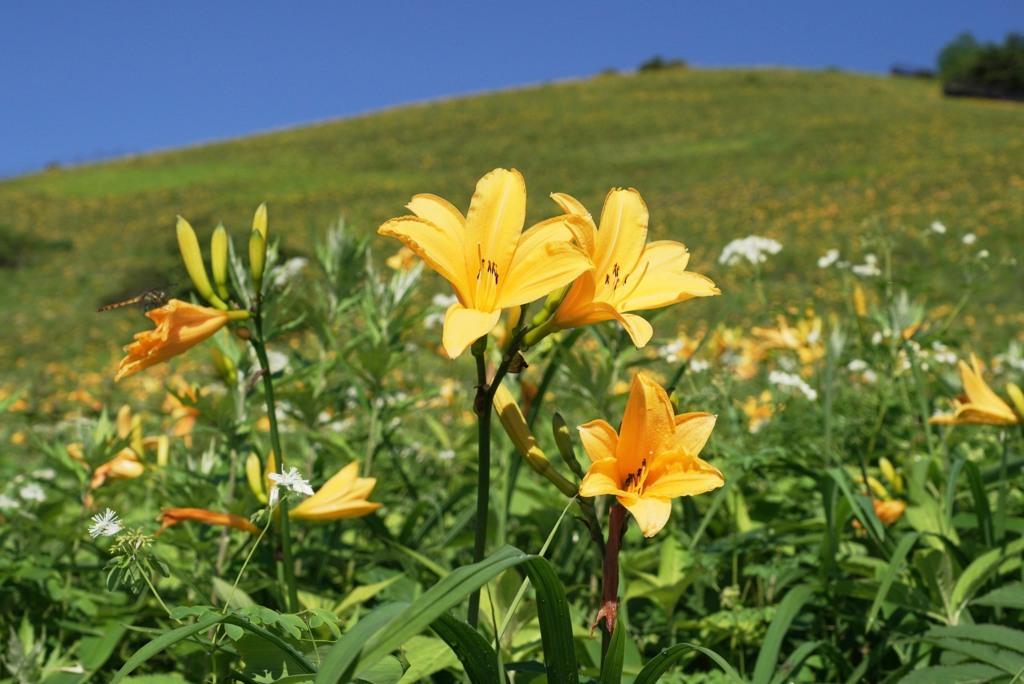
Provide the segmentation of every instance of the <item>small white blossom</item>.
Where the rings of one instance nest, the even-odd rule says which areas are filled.
[[[847,365],[847,370],[854,373],[858,373],[866,370],[870,367],[867,362],[861,359],[855,359],[850,361]]]
[[[947,232],[947,228],[939,221],[935,221],[931,224],[930,229],[934,234],[944,234]]]
[[[454,295],[436,294],[432,299],[432,304],[440,310],[427,315],[424,319],[423,323],[425,328],[430,329],[443,324],[447,309],[454,303],[458,301],[458,297]]]
[[[801,392],[805,397],[811,401],[817,400],[817,391],[812,388],[801,378],[795,374],[776,371],[771,371],[768,378],[771,383],[781,387],[791,387]]]
[[[438,452],[438,458],[444,461],[450,461],[454,459],[455,455],[454,450],[450,449],[445,449]]]
[[[37,483],[33,482],[26,485],[19,490],[19,496],[26,501],[44,502],[46,498],[45,493],[41,486]]]
[[[269,506],[273,507],[277,504],[279,496],[279,489],[283,488],[305,496],[311,496],[314,492],[306,479],[304,479],[296,468],[292,467],[287,473],[270,473],[266,476],[274,483],[269,496]]]
[[[17,500],[5,494],[0,494],[0,510],[10,510],[18,508],[20,504]]]
[[[976,257],[979,259],[987,259],[990,255],[989,251],[987,249],[983,249],[978,252],[977,251]]]
[[[933,354],[933,358],[938,362],[943,364],[952,365],[957,364],[958,360],[956,353],[951,350],[945,345],[940,342],[936,341],[931,344]]]
[[[53,480],[56,476],[56,471],[52,468],[41,468],[43,469],[38,469],[32,472],[32,477],[42,480]]]
[[[852,271],[859,276],[868,277],[876,277],[881,275],[881,271],[878,267],[878,258],[873,254],[867,254],[865,257],[865,263],[861,265],[856,265],[852,267]]]
[[[681,359],[680,354],[684,349],[684,343],[680,340],[676,339],[663,346],[659,350],[659,355],[663,357],[667,363],[675,363]]]
[[[294,280],[299,273],[304,270],[308,263],[308,259],[301,257],[294,257],[289,259],[274,270],[272,283],[274,287],[279,289],[284,287]]]
[[[747,237],[733,240],[725,246],[719,260],[719,264],[736,265],[745,260],[752,264],[765,263],[767,256],[779,253],[782,249],[781,243],[769,238],[752,235]]]
[[[704,372],[710,368],[710,362],[706,360],[696,359],[691,359],[689,363],[689,370],[694,373]]]
[[[839,249],[829,249],[826,254],[818,259],[817,264],[819,268],[827,268],[838,261],[840,254]]]
[[[978,237],[973,233],[966,233],[962,238],[962,243],[965,245],[971,245],[975,243]]]
[[[89,527],[89,535],[94,538],[101,536],[112,536],[120,532],[123,528],[123,524],[113,509],[107,508],[104,512],[93,516],[92,519],[94,524]]]

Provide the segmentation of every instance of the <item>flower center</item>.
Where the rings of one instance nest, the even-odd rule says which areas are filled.
[[[478,242],[478,254],[479,264],[477,276],[477,299],[478,303],[493,303],[494,297],[497,291],[501,275],[499,272],[497,262],[484,257],[481,246]]]
[[[643,459],[639,468],[633,473],[629,473],[626,477],[622,487],[624,491],[642,496],[648,474],[647,463],[647,459]]]
[[[619,264],[615,263],[610,272],[606,273],[604,280],[605,286],[610,287],[613,291],[618,289],[619,285],[626,286],[630,274],[622,275],[621,269]]]

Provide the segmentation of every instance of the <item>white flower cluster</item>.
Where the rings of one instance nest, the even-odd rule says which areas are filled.
[[[719,260],[719,264],[736,265],[745,260],[752,264],[764,263],[769,255],[778,254],[782,249],[782,245],[773,239],[752,235],[747,237],[733,240],[725,246]]]
[[[827,268],[837,262],[840,256],[840,250],[833,248],[828,250],[826,254],[818,259],[817,263],[819,268]]]
[[[864,277],[877,277],[881,275],[881,271],[878,266],[878,258],[873,254],[870,253],[865,256],[865,264],[854,265],[851,270],[857,275]]]
[[[793,388],[801,392],[809,401],[815,401],[818,395],[816,390],[810,387],[799,375],[777,371],[771,371],[769,375],[769,382],[779,387],[788,387]]]

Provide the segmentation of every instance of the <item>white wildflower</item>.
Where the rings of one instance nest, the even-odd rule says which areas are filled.
[[[819,258],[817,262],[818,267],[824,269],[834,264],[838,261],[840,254],[839,250],[834,248],[828,250],[825,255]]]
[[[769,255],[778,254],[782,249],[782,245],[773,239],[752,235],[747,237],[733,240],[725,246],[719,260],[719,264],[736,265],[745,260],[752,264],[764,263]]]
[[[268,506],[273,507],[277,504],[279,497],[279,491],[281,488],[289,490],[305,496],[310,496],[314,493],[308,481],[304,479],[296,468],[292,467],[287,473],[270,473],[266,476],[274,483],[269,494]]]
[[[89,535],[94,538],[101,536],[112,536],[120,532],[123,528],[123,523],[112,509],[108,508],[102,513],[91,516],[94,524],[89,527]]]
[[[676,339],[663,346],[659,350],[659,355],[663,357],[667,363],[675,363],[681,359],[680,352],[684,351],[684,343],[680,340]]]
[[[438,452],[438,458],[444,461],[450,461],[454,459],[455,455],[454,450],[450,449],[445,449]]]
[[[52,468],[41,468],[43,469],[38,469],[32,472],[32,477],[42,480],[53,480],[56,476],[56,471]]]
[[[854,373],[859,373],[866,370],[870,367],[867,362],[861,359],[852,359],[847,365],[847,370]]]
[[[939,341],[934,341],[931,346],[934,360],[940,363],[948,365],[953,365],[957,364],[958,360],[957,354]]]
[[[978,252],[977,251],[976,257],[979,259],[987,259],[990,255],[989,251],[987,249],[983,249]]]
[[[852,267],[852,271],[856,274],[863,277],[876,277],[881,275],[881,271],[878,267],[878,260],[875,255],[870,253],[865,256],[865,263],[860,265],[856,265]]]
[[[966,233],[962,238],[962,243],[965,245],[971,245],[975,243],[978,237],[973,233]]]
[[[12,510],[18,508],[20,504],[17,500],[5,494],[0,494],[0,510]]]
[[[42,488],[38,483],[32,482],[19,489],[19,496],[25,501],[30,501],[43,502],[46,498],[44,490]]]
[[[817,398],[817,391],[810,387],[799,375],[777,371],[771,371],[768,378],[771,383],[779,387],[788,387],[793,388],[801,392],[809,400],[814,402]]]
[[[944,234],[948,231],[945,225],[938,221],[935,221],[931,224],[930,229],[934,234]]]
[[[430,329],[443,324],[447,309],[459,299],[454,295],[436,294],[432,299],[432,305],[440,310],[427,315],[424,319],[423,323],[425,328]]]
[[[689,365],[689,370],[694,373],[697,373],[707,371],[710,367],[710,362],[706,360],[696,359],[691,359]]]

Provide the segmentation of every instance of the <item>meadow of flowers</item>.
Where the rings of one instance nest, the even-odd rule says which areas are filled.
[[[556,192],[536,223],[527,226],[527,180],[516,170],[494,169],[457,197],[418,194],[370,240],[336,224],[318,241],[313,258],[281,256],[267,205],[258,207],[247,235],[218,226],[203,242],[182,217],[174,231],[189,296],[152,304],[115,375],[135,399],[18,434],[41,456],[0,482],[0,682],[553,682],[1014,681],[1024,673],[1023,496],[1024,341],[1013,331],[1000,349],[975,349],[963,332],[975,292],[994,285],[990,262],[1008,263],[974,234],[936,221],[896,232],[866,225],[858,245],[830,248],[801,268],[830,283],[830,291],[795,308],[773,301],[773,266],[788,246],[757,234],[729,242],[717,258],[691,263],[685,234],[649,241],[648,224],[658,211],[635,189],[611,188],[600,208]],[[917,273],[958,262],[961,299],[925,303]],[[908,267],[900,258],[914,244],[931,261]],[[712,317],[694,324],[685,312],[699,298]],[[15,391],[0,406],[10,416],[24,409]],[[722,291],[725,277],[744,286]]]

